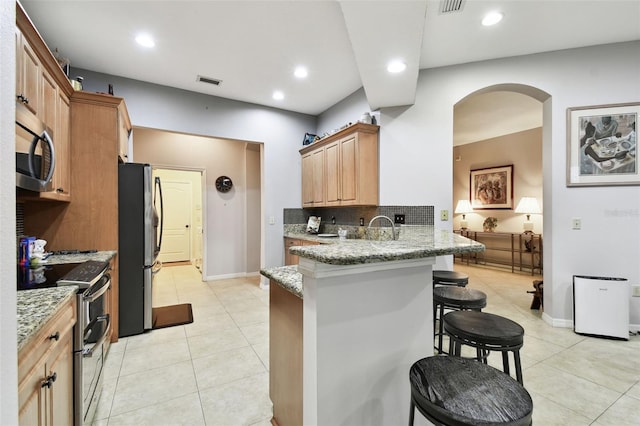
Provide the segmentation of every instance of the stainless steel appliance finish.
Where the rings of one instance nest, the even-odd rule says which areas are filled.
[[[153,277],[161,267],[161,263],[157,260],[162,240],[162,193],[160,179],[152,177],[152,168],[149,164],[125,163],[119,165],[119,304],[119,336],[123,337],[142,333],[152,329],[152,293]]]
[[[77,294],[77,322],[74,328],[74,339],[73,343],[74,357],[74,425],[79,426],[92,423],[102,389],[103,367],[107,351],[106,347],[111,325],[110,315],[107,311],[109,290],[111,286],[111,280],[108,262],[89,261],[79,265],[58,281],[56,285],[78,285],[80,289]]]
[[[16,102],[16,186],[20,188],[38,192],[52,191],[53,186],[52,180],[55,167],[55,155],[52,130],[49,128],[20,102]]]

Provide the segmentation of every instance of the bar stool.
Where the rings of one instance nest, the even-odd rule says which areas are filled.
[[[532,424],[533,403],[530,395],[522,385],[509,376],[490,366],[465,358],[441,356],[433,356],[419,360],[411,366],[409,375],[411,391],[409,426],[413,426],[416,407],[423,416],[436,425],[503,425],[516,426]]]
[[[464,287],[446,285],[433,288],[433,314],[434,328],[437,319],[438,321],[438,330],[433,337],[438,337],[438,345],[434,347],[439,354],[444,353],[442,349],[444,332],[442,317],[443,319],[445,309],[466,310],[474,310],[479,311],[486,306],[487,301],[487,297],[485,293],[481,291]]]
[[[517,323],[507,318],[493,314],[474,311],[456,311],[445,314],[442,320],[444,331],[450,338],[449,355],[461,356],[461,345],[467,345],[477,348],[477,359],[486,364],[486,359],[490,351],[497,351],[502,353],[503,365],[503,371],[510,375],[508,353],[513,351],[516,376],[517,381],[521,384],[523,383],[521,363],[519,351],[523,345],[524,329]]]
[[[433,278],[433,285],[446,285],[461,286],[463,287],[467,285],[469,279],[468,275],[460,272],[455,271],[443,270],[435,270],[432,272]]]

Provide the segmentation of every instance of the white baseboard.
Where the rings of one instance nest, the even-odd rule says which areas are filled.
[[[563,328],[573,328],[573,320],[571,319],[563,319],[553,318],[550,316],[545,312],[543,312],[542,317],[543,321],[548,324],[554,327]]]
[[[239,272],[241,273],[225,274],[210,276],[205,277],[205,281],[212,281],[228,279],[239,278],[243,278],[259,276],[261,274],[258,272]]]

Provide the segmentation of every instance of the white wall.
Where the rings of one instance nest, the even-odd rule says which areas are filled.
[[[105,92],[108,84],[113,84],[115,95],[125,97],[132,124],[136,126],[168,130],[184,133],[264,143],[263,197],[264,201],[262,223],[265,229],[264,247],[265,253],[264,267],[278,266],[284,263],[282,246],[283,224],[283,208],[298,208],[301,204],[301,173],[299,149],[305,132],[313,132],[316,128],[316,117],[230,100],[84,70],[73,69],[71,75],[82,75],[84,79],[83,86],[85,90]],[[274,217],[275,224],[269,225],[269,217]]]
[[[453,109],[456,103],[470,94],[493,85],[514,84],[531,86],[551,95],[543,104],[543,166],[545,250],[544,254],[545,314],[547,320],[557,325],[570,325],[572,318],[571,275],[578,274],[625,277],[633,284],[640,284],[640,187],[566,188],[566,110],[570,107],[640,101],[640,41],[518,57],[421,71],[414,106],[381,109],[380,158],[380,203],[387,205],[434,205],[437,217],[441,209],[452,210]],[[320,123],[328,128],[354,119],[345,105],[338,105],[318,118]],[[640,298],[631,300],[631,323],[640,326]],[[583,228],[579,231],[571,230],[571,217],[582,217]],[[350,104],[362,106],[363,94],[357,92],[348,99]],[[451,229],[451,222],[439,222],[436,218],[436,226]]]
[[[15,267],[16,263],[15,196],[15,91],[15,1],[0,1],[0,112],[0,183],[0,236],[0,275],[2,283],[0,287],[0,341],[2,345],[0,353],[0,424],[5,425],[17,424],[18,418],[17,377],[16,292],[16,278]]]

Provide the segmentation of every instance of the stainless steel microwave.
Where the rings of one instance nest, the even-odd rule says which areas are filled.
[[[54,189],[52,180],[55,167],[55,154],[52,130],[21,103],[17,101],[16,106],[16,187],[37,192],[46,192]]]

